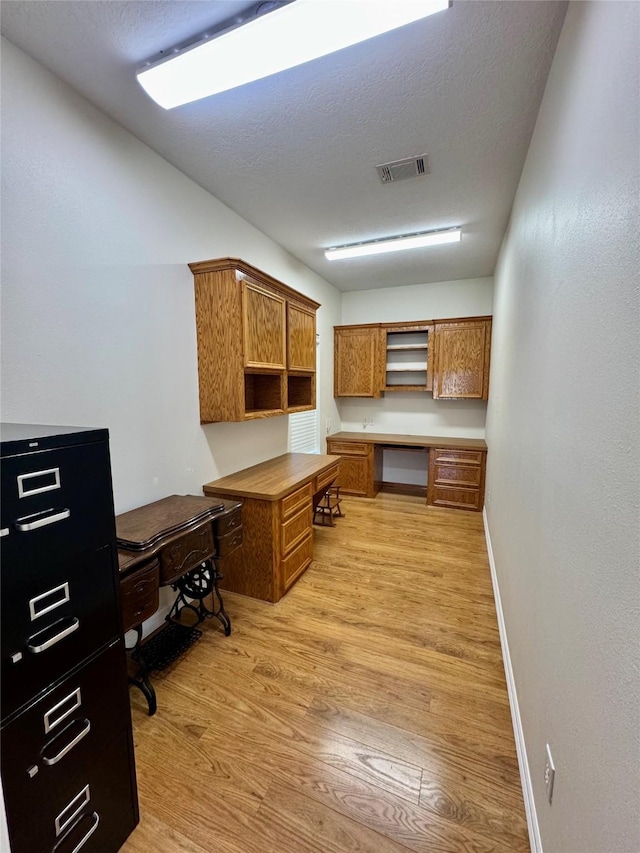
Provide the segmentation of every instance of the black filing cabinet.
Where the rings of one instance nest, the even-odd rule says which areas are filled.
[[[139,821],[127,677],[120,611],[114,515],[107,430],[4,424],[0,428],[1,665],[0,728],[3,791],[12,853],[116,853]]]

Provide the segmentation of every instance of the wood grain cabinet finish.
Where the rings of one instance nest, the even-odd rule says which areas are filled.
[[[204,491],[207,496],[231,498],[242,502],[243,548],[226,563],[223,572],[224,577],[220,584],[223,589],[275,603],[288,591],[311,563],[313,546],[313,510],[314,496],[327,488],[338,476],[340,460],[336,456],[292,453],[268,461],[204,485]]]
[[[381,478],[381,453],[377,451],[373,444],[335,440],[327,437],[327,453],[340,456],[340,466],[336,484],[340,486],[341,492],[345,494],[363,497],[373,498],[378,490],[376,484]]]
[[[384,367],[381,348],[381,327],[377,324],[370,326],[348,326],[334,327],[334,397],[381,397],[384,380]]]
[[[488,400],[491,330],[492,322],[490,317],[465,319],[460,321],[437,322],[434,325],[434,339],[433,398]]]
[[[465,450],[460,448],[440,448],[436,447],[429,450],[428,490],[427,504],[435,506],[481,511],[483,507],[486,463],[486,452]]]
[[[315,409],[316,386],[315,314],[319,304],[267,274],[239,259],[223,258],[189,264],[194,277],[200,408],[200,422],[241,421]]]
[[[488,399],[490,352],[492,318],[488,316],[385,324],[369,324],[334,327],[334,397],[380,397],[385,393],[408,391],[431,391],[434,399]]]

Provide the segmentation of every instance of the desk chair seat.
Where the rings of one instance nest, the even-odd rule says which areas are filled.
[[[337,517],[344,517],[340,507],[341,500],[340,493],[340,486],[332,485],[326,491],[315,508],[314,515],[314,524],[323,525],[335,526],[333,518]]]

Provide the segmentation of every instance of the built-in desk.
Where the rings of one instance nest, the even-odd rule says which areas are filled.
[[[338,476],[340,457],[328,455],[289,453],[204,485],[203,489],[206,496],[228,498],[242,502],[244,545],[241,553],[231,554],[222,567],[223,580],[219,584],[225,589],[270,602],[277,602],[293,585],[312,561],[314,505]]]
[[[481,511],[483,507],[487,446],[484,439],[369,433],[341,432],[327,437],[327,449],[329,453],[339,455],[341,460],[340,471],[337,482],[343,493],[372,498],[384,487],[382,476],[382,453],[384,447],[416,449],[424,449],[427,453],[427,505]]]

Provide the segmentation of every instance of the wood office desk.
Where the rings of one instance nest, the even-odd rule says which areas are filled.
[[[400,449],[422,449],[427,451],[427,505],[481,511],[484,504],[484,492],[487,446],[483,439],[370,433],[340,432],[327,437],[328,453],[339,454],[341,458],[340,474],[337,481],[343,493],[372,498],[385,486],[382,480],[382,452],[384,447]]]
[[[219,585],[224,589],[271,602],[277,602],[294,584],[312,561],[313,533],[313,506],[339,474],[339,456],[293,453],[289,453],[204,485],[203,489],[206,496],[231,499],[242,502],[244,545],[241,553],[233,554],[225,561],[222,571],[224,576]]]

